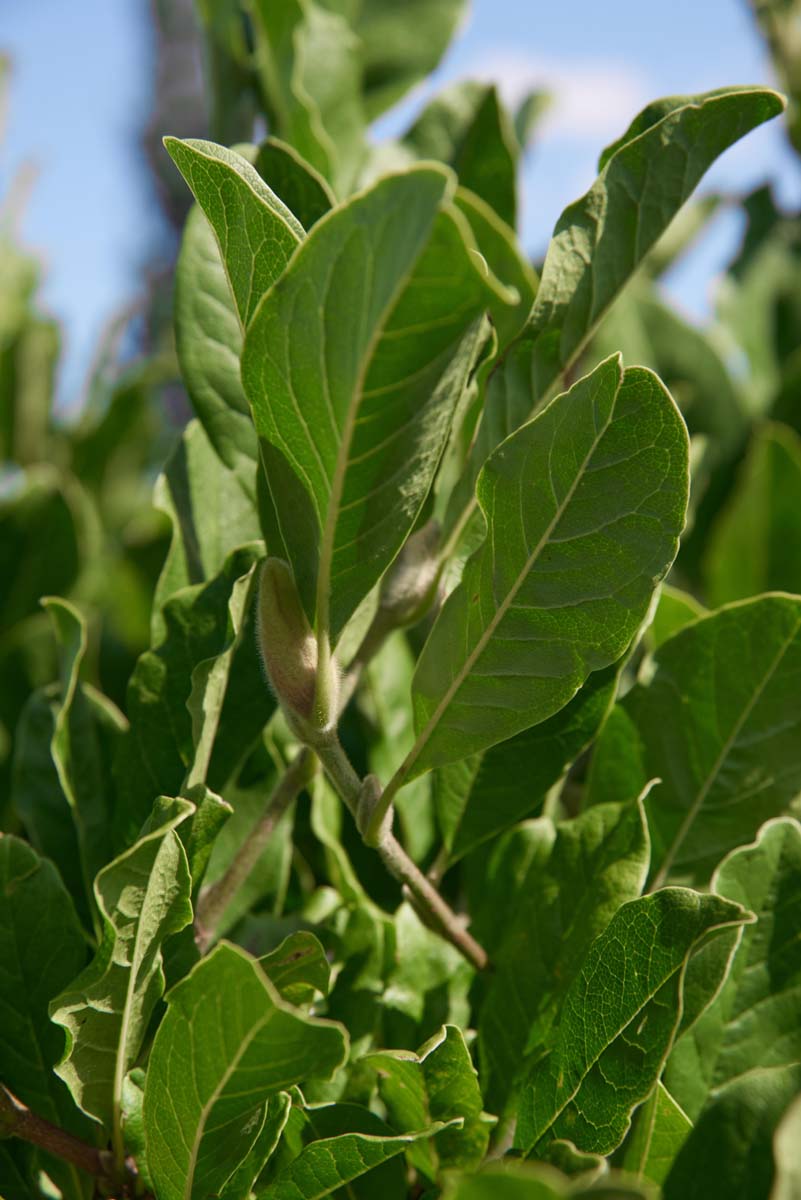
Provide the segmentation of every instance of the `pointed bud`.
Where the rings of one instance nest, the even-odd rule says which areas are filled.
[[[317,644],[299,597],[291,568],[283,559],[266,558],[261,570],[258,603],[257,631],[259,648],[269,681],[278,699],[287,712],[307,719],[311,717],[314,709],[317,661]]]

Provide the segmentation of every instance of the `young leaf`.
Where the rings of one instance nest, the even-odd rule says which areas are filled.
[[[300,931],[290,935],[274,950],[260,958],[259,964],[272,983],[287,1002],[297,1005],[311,1002],[316,993],[326,997],[330,983],[330,967],[323,948],[318,939],[310,932]]]
[[[620,905],[639,896],[647,875],[649,844],[641,805],[607,805],[595,808],[575,819],[555,825],[546,817],[517,828],[499,843],[489,862],[484,894],[475,906],[477,935],[484,936],[484,922],[492,921],[494,931],[484,941],[495,968],[482,1001],[478,1026],[482,1082],[487,1103],[493,1111],[502,1111],[532,1053],[538,1057],[553,1043],[553,1030],[565,1008],[567,992],[574,986],[593,940],[605,930]]]
[[[270,118],[270,127],[330,182],[336,194],[345,195],[352,187],[365,153],[365,120],[360,91],[361,67],[360,59],[361,45],[343,14],[311,0],[286,0],[278,6],[267,0],[256,0],[251,9],[256,43],[255,57]]]
[[[460,186],[453,201],[468,220],[479,248],[494,275],[516,291],[519,298],[517,306],[512,308],[497,301],[490,306],[493,322],[498,335],[499,347],[502,351],[520,331],[527,320],[534,302],[538,284],[537,276],[517,244],[514,232],[480,197]]]
[[[445,603],[419,659],[413,687],[417,741],[396,778],[396,784],[427,769],[476,753],[544,720],[564,706],[591,673],[621,658],[646,614],[654,587],[673,561],[684,520],[687,492],[687,441],[683,423],[668,393],[651,373],[639,367],[624,372],[619,358],[610,358],[500,446],[482,469],[476,490],[488,527],[487,540],[466,566],[462,582]]]
[[[657,883],[673,874],[705,881],[722,855],[752,837],[763,821],[784,811],[801,786],[801,762],[797,753],[801,718],[796,685],[801,658],[801,600],[793,596],[771,595],[726,607],[687,626],[655,651],[650,681],[633,687],[620,705],[634,731],[632,739],[644,777],[662,780],[645,802],[652,839],[652,865]]]
[[[290,257],[304,236],[303,227],[266,184],[250,162],[239,154],[210,142],[165,138],[165,145],[214,230],[241,326],[246,329],[262,296],[283,271]]]
[[[722,152],[756,126],[782,112],[784,101],[777,93],[763,88],[727,89],[692,97],[675,97],[648,107],[632,124],[628,132],[602,157],[600,175],[588,193],[566,209],[558,221],[544,264],[539,291],[527,333],[531,343],[531,365],[535,396],[542,399],[581,349],[596,323],[695,187],[706,170]]]
[[[511,121],[500,101],[495,87],[469,80],[455,83],[442,91],[425,109],[403,139],[403,144],[411,148],[423,159],[437,159],[453,167],[462,186],[479,196],[511,230],[516,224],[516,171],[519,146]]]
[[[620,665],[613,666],[590,675],[586,683],[566,706],[546,721],[484,752],[439,768],[433,774],[433,796],[438,822],[451,864],[487,840],[534,813],[548,791],[593,738],[605,718],[614,697]]]
[[[303,1109],[303,1123],[299,1133],[300,1140],[299,1153],[279,1169],[266,1187],[256,1189],[257,1200],[319,1200],[333,1193],[349,1195],[358,1200],[369,1200],[377,1195],[388,1200],[404,1200],[407,1194],[404,1166],[398,1156],[421,1140],[433,1136],[442,1126],[437,1123],[424,1129],[399,1135],[369,1110],[350,1104],[336,1104]]]
[[[534,1068],[521,1094],[515,1143],[527,1153],[556,1138],[567,1137],[580,1149],[607,1155],[619,1145],[628,1128],[632,1111],[655,1087],[670,1048],[681,1013],[682,978],[692,951],[711,935],[749,920],[749,914],[736,904],[716,896],[703,895],[673,887],[622,905],[588,951],[581,969],[566,993],[557,1034],[550,1054]]]
[[[268,137],[259,147],[253,164],[259,174],[296,217],[306,232],[336,204],[335,198],[324,178],[308,163],[303,159],[294,147],[274,137]]]
[[[746,598],[765,591],[780,590],[796,593],[801,592],[801,439],[792,429],[776,424],[767,424],[757,432],[733,496],[720,516],[713,530],[706,559],[705,570],[710,605],[716,607],[727,602]]]
[[[220,1194],[220,1200],[250,1200],[256,1181],[279,1144],[291,1111],[292,1098],[290,1092],[280,1092],[270,1097],[265,1107],[264,1122],[256,1139],[247,1155],[228,1180]]]
[[[655,1200],[655,1193],[645,1185],[639,1186],[630,1179],[613,1172],[607,1172],[597,1183],[589,1182],[587,1187],[582,1186],[582,1181],[574,1181],[552,1167],[543,1163],[529,1164],[508,1157],[490,1164],[477,1174],[470,1176],[451,1176],[443,1193],[443,1200],[569,1200],[589,1200],[592,1196],[599,1200]]]
[[[252,1148],[264,1123],[264,1104],[273,1095],[308,1077],[327,1077],[345,1061],[348,1039],[341,1025],[309,1017],[285,1003],[256,962],[234,946],[222,943],[170,992],[168,1010],[158,1030],[150,1056],[144,1103],[148,1163],[160,1200],[200,1200],[222,1188]]]
[[[645,1104],[637,1111],[631,1136],[626,1142],[622,1165],[623,1169],[637,1176],[661,1185],[669,1172],[673,1162],[692,1128],[692,1122],[660,1081]]]
[[[404,1132],[423,1129],[435,1122],[448,1122],[461,1117],[462,1126],[443,1129],[429,1140],[420,1142],[410,1148],[408,1155],[410,1163],[435,1182],[442,1171],[451,1169],[476,1170],[486,1155],[492,1119],[482,1113],[482,1100],[477,1076],[461,1032],[456,1026],[445,1026],[415,1054],[409,1051],[379,1051],[368,1055],[364,1061],[377,1071],[380,1094],[394,1128]]]
[[[0,835],[0,1056],[0,1079],[15,1095],[41,1117],[78,1136],[92,1140],[91,1123],[77,1110],[67,1089],[52,1069],[63,1049],[63,1033],[49,1020],[48,1007],[53,997],[76,976],[86,962],[87,945],[71,899],[53,865],[24,842],[8,834]],[[48,1159],[48,1170],[70,1200],[84,1196],[81,1173],[71,1165]],[[20,1166],[15,1155],[14,1162],[5,1157],[0,1163],[0,1184],[4,1198],[8,1182],[14,1178],[19,1189]],[[7,1200],[15,1200],[16,1193],[9,1188]],[[32,1193],[20,1193],[30,1200]]]
[[[707,610],[690,594],[664,583],[661,588],[654,616],[651,624],[646,631],[645,639],[649,649],[653,651],[657,649],[667,640],[686,626],[706,614]]]
[[[667,1065],[666,1084],[692,1119],[696,1119],[708,1097],[756,1067],[780,1067],[801,1061],[801,950],[796,935],[801,917],[801,827],[795,820],[783,818],[766,823],[754,844],[733,851],[717,869],[711,883],[714,891],[753,910],[758,924],[745,928],[727,976],[713,1003],[677,1042]],[[716,979],[709,989],[714,995]]]
[[[388,177],[333,212],[314,228],[282,278],[263,300],[246,336],[241,373],[259,434],[275,446],[303,482],[314,513],[312,528],[298,527],[297,508],[273,493],[281,530],[310,620],[316,614],[318,631],[335,637],[392,560],[410,530],[429,489],[472,358],[469,331],[497,289],[478,269],[465,238],[467,226],[454,210],[439,211],[450,180],[447,172],[429,165]]]
[[[103,926],[103,938],[94,960],[51,1003],[51,1019],[68,1033],[64,1057],[56,1069],[82,1109],[111,1132],[118,1163],[126,1157],[122,1135],[122,1095],[125,1078],[140,1052],[151,1015],[164,989],[162,947],[167,938],[192,922],[191,881],[183,847],[175,829],[191,811],[191,805],[185,801],[171,820],[148,833],[100,872],[95,882],[95,895]]]
[[[783,1114],[801,1088],[801,1064],[780,1067],[754,1068],[722,1089],[701,1115],[674,1162],[664,1185],[663,1193],[665,1200],[727,1200],[731,1197],[772,1197],[771,1187],[774,1178],[773,1137]]]

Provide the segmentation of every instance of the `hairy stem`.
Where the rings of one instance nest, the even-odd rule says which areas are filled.
[[[33,1112],[10,1092],[4,1085],[0,1083],[0,1136],[14,1136],[30,1143],[68,1162],[87,1173],[100,1178],[106,1178],[109,1173],[100,1150],[64,1131]]]
[[[469,962],[480,971],[488,965],[487,953],[466,930],[463,923],[417,866],[391,832],[390,823],[385,819],[372,838],[367,837],[367,830],[373,826],[370,812],[380,801],[380,786],[373,776],[361,781],[349,760],[335,732],[327,732],[315,741],[314,748],[331,782],[351,812],[364,839],[376,849],[388,871],[408,889],[427,924],[458,949]]]

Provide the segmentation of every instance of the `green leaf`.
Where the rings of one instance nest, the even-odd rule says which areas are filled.
[[[87,957],[86,942],[71,899],[53,865],[24,842],[10,835],[0,835],[0,1030],[0,1078],[14,1094],[40,1116],[75,1135],[92,1140],[91,1123],[77,1110],[67,1089],[52,1069],[62,1052],[64,1035],[48,1018],[49,1001],[80,972]],[[59,1160],[47,1158],[48,1169],[70,1199],[84,1196],[80,1171]],[[0,1179],[5,1186],[7,1173],[16,1178],[19,1170],[5,1156],[0,1163]],[[8,1200],[16,1200],[15,1193],[9,1190]]]
[[[739,476],[737,487],[713,528],[705,564],[709,602],[714,607],[766,591],[780,590],[801,593],[801,437],[786,426],[767,424],[757,431]]]
[[[334,1104],[303,1110],[303,1124],[300,1130],[299,1153],[276,1173],[266,1187],[256,1189],[257,1200],[318,1200],[333,1193],[365,1200],[378,1195],[387,1200],[405,1200],[407,1193],[403,1163],[397,1157],[421,1139],[430,1138],[441,1126],[435,1125],[423,1130],[397,1135],[371,1111],[351,1104]]]
[[[150,1056],[144,1103],[148,1163],[160,1200],[199,1200],[221,1189],[253,1146],[263,1125],[265,1102],[273,1095],[306,1078],[328,1076],[346,1059],[348,1039],[343,1028],[331,1022],[308,1017],[284,1002],[257,963],[236,947],[222,943],[169,993],[169,1008],[158,1030]]]
[[[640,367],[623,371],[619,358],[609,359],[501,445],[481,470],[477,496],[489,530],[485,543],[467,564],[460,586],[449,596],[419,659],[413,691],[417,740],[400,773],[401,780],[484,749],[550,717],[569,702],[589,675],[622,657],[648,610],[654,587],[673,561],[684,520],[687,490],[687,445],[685,429],[673,402],[656,377]]]
[[[637,1111],[631,1137],[627,1140],[621,1166],[628,1172],[661,1185],[668,1174],[674,1160],[692,1128],[691,1121],[660,1081],[644,1105]]]
[[[248,465],[257,460],[257,442],[248,404],[241,385],[239,363],[243,337],[241,325],[213,229],[200,207],[195,204],[190,211],[185,224],[176,268],[174,302],[174,322],[176,346],[182,377],[195,413],[217,455],[229,469],[246,477]],[[172,460],[189,450],[186,439],[191,435],[186,431]]]
[[[252,481],[226,467],[215,451],[207,433],[199,421],[190,421],[155,485],[154,504],[167,515],[173,527],[170,547],[156,587],[152,617],[152,640],[156,645],[166,632],[163,609],[168,600],[183,588],[210,580],[220,572],[229,553],[241,545],[257,540],[261,535],[255,504],[255,467]]]
[[[557,223],[542,272],[541,283],[527,334],[532,341],[531,362],[535,396],[543,398],[582,348],[595,325],[715,159],[748,131],[781,112],[785,104],[778,94],[765,88],[727,89],[693,97],[678,97],[649,106],[602,159],[601,173],[588,193],[566,209]]]
[[[606,805],[592,809],[573,820],[555,824],[547,817],[521,825],[501,840],[489,860],[483,894],[475,903],[477,937],[483,938],[494,968],[481,1005],[478,1024],[481,1074],[486,1101],[494,1112],[503,1110],[531,1056],[540,1057],[554,1041],[553,1031],[565,1009],[567,995],[575,986],[591,944],[607,927],[622,903],[639,896],[647,875],[649,847],[642,805]]]
[[[479,248],[494,275],[515,290],[519,298],[515,309],[496,301],[489,307],[499,340],[499,347],[502,351],[521,330],[528,318],[535,299],[538,283],[537,276],[517,243],[513,230],[479,197],[464,188],[458,188],[453,201],[468,220]]]
[[[239,580],[248,575],[262,550],[259,544],[240,547],[228,556],[219,574],[206,584],[183,589],[169,600],[162,611],[167,633],[161,643],[141,656],[128,686],[127,707],[131,723],[129,733],[121,740],[113,769],[118,790],[117,835],[121,843],[130,844],[159,794],[179,794],[190,785],[186,780],[196,758],[193,734],[202,731],[202,723],[196,719],[195,728],[187,705],[193,690],[193,673],[203,663],[203,674],[209,677],[209,659],[225,654],[236,633],[231,631],[229,603]],[[265,686],[256,695],[248,688],[248,708],[237,713],[234,729],[239,739],[240,755],[249,749],[275,706]],[[236,747],[229,742],[225,753],[236,760]],[[250,646],[246,658],[257,664],[256,650]],[[223,658],[233,671],[239,658]],[[214,710],[219,713],[219,687]],[[201,748],[203,759],[210,747]]]
[[[262,296],[281,274],[305,232],[300,223],[264,182],[253,166],[241,155],[210,142],[165,138],[165,145],[213,228],[241,325],[246,329]]]
[[[285,938],[277,948],[259,959],[260,966],[281,995],[287,1002],[297,1005],[311,1002],[317,993],[325,997],[328,993],[330,984],[330,967],[323,948],[318,939],[311,932],[299,931]]]
[[[275,446],[303,482],[314,516],[298,528],[298,506],[272,491],[278,518],[307,614],[335,638],[394,557],[411,528],[428,491],[448,433],[452,413],[464,387],[479,315],[497,289],[479,270],[468,246],[469,228],[456,210],[438,211],[450,181],[446,171],[428,165],[385,178],[316,225],[283,276],[262,302],[245,339],[242,376],[259,434]]]
[[[395,913],[393,922],[394,948],[393,962],[386,974],[386,981],[381,999],[384,1010],[384,1036],[391,1044],[416,1043],[433,1035],[443,1022],[466,1027],[470,1018],[468,994],[476,973],[454,947],[424,924],[409,902],[404,902]]]
[[[224,1186],[221,1194],[221,1200],[248,1200],[252,1195],[256,1181],[278,1146],[291,1111],[292,1098],[290,1092],[281,1092],[271,1096],[265,1107],[264,1123],[247,1156],[237,1168]]]
[[[608,712],[616,690],[619,666],[615,665],[590,675],[586,683],[566,706],[546,721],[484,752],[439,768],[433,773],[433,792],[438,822],[451,864],[476,847],[534,812],[543,801],[546,794],[593,738]]]
[[[706,609],[690,594],[667,584],[663,584],[660,590],[659,597],[652,622],[646,632],[646,642],[650,650],[655,650],[676,633],[702,616],[706,615]]]
[[[95,895],[103,926],[103,937],[94,960],[51,1002],[51,1019],[67,1032],[65,1055],[56,1069],[82,1109],[112,1133],[116,1159],[123,1162],[122,1111],[124,1081],[142,1047],[149,1021],[164,989],[162,950],[165,940],[192,922],[191,881],[183,845],[174,829],[192,810],[186,801],[169,822],[147,833],[131,848],[104,868],[95,880]]]
[[[462,186],[480,197],[512,230],[516,223],[516,172],[519,144],[510,118],[501,104],[495,87],[468,80],[449,85],[429,104],[403,139],[403,144],[414,150],[422,159],[437,159],[453,167]]]
[[[91,894],[92,880],[111,855],[111,785],[109,756],[114,753],[114,745],[126,728],[126,721],[107,700],[103,711],[111,719],[102,726],[98,717],[98,707],[93,705],[80,681],[80,673],[87,647],[86,621],[72,605],[55,597],[47,597],[42,602],[51,617],[61,649],[61,697],[56,708],[51,753],[62,791],[69,805],[76,826],[84,881],[87,893]]]
[[[256,37],[255,57],[272,129],[330,182],[336,195],[345,195],[352,188],[366,152],[365,133],[366,120],[361,97],[361,44],[343,15],[312,0],[286,0],[278,6],[267,0],[256,0],[251,9]]]
[[[335,198],[324,178],[308,163],[304,161],[295,148],[277,138],[270,137],[260,144],[254,163],[257,171],[300,222],[306,232],[336,204]]]
[[[757,915],[757,924],[745,928],[725,981],[719,991],[714,971],[707,990],[717,997],[676,1044],[668,1064],[665,1083],[694,1121],[708,1098],[730,1083],[758,1067],[784,1067],[801,1061],[801,947],[796,936],[801,918],[801,826],[794,820],[783,818],[766,823],[753,845],[738,848],[726,858],[712,877],[713,891],[750,909]]]
[[[619,1145],[629,1126],[631,1110],[649,1094],[659,1077],[680,1019],[682,980],[688,959],[699,943],[716,933],[743,923],[749,916],[740,906],[716,896],[701,895],[682,888],[669,888],[620,906],[604,932],[594,941],[565,996],[560,1023],[549,1055],[535,1067],[521,1095],[515,1143],[527,1152],[555,1138],[568,1137],[580,1150],[608,1154]]]
[[[441,1171],[452,1169],[476,1170],[486,1155],[492,1119],[482,1113],[482,1100],[477,1076],[461,1032],[455,1025],[445,1026],[415,1054],[409,1051],[380,1051],[368,1055],[364,1061],[377,1071],[380,1094],[394,1128],[406,1132],[423,1129],[431,1124],[460,1118],[460,1126],[443,1129],[430,1140],[420,1142],[410,1148],[408,1157],[411,1164],[433,1181],[438,1179]]]
[[[756,1067],[722,1089],[701,1115],[679,1153],[665,1182],[663,1192],[665,1200],[715,1200],[732,1197],[769,1197],[774,1177],[773,1140],[782,1115],[801,1088],[801,1065],[766,1068]]]
[[[691,624],[667,641],[655,652],[648,679],[631,690],[620,705],[634,732],[643,777],[662,780],[645,802],[652,839],[652,869],[658,882],[674,875],[706,881],[719,857],[754,835],[762,822],[784,810],[801,787],[801,762],[797,753],[801,718],[796,683],[801,657],[801,599],[774,594],[726,607]]]
[[[39,1200],[41,1194],[35,1182],[36,1171],[31,1148],[20,1141],[16,1141],[0,1142],[0,1194],[6,1200]]]

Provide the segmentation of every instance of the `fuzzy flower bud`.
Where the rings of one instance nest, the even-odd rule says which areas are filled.
[[[307,719],[311,718],[314,707],[317,665],[317,644],[300,600],[291,568],[283,559],[271,557],[262,566],[259,586],[257,632],[259,648],[269,681],[279,701],[288,713]]]
[[[430,520],[409,538],[382,582],[379,606],[388,623],[395,627],[413,624],[428,611],[439,580],[440,566],[437,555],[440,536],[439,523]]]

